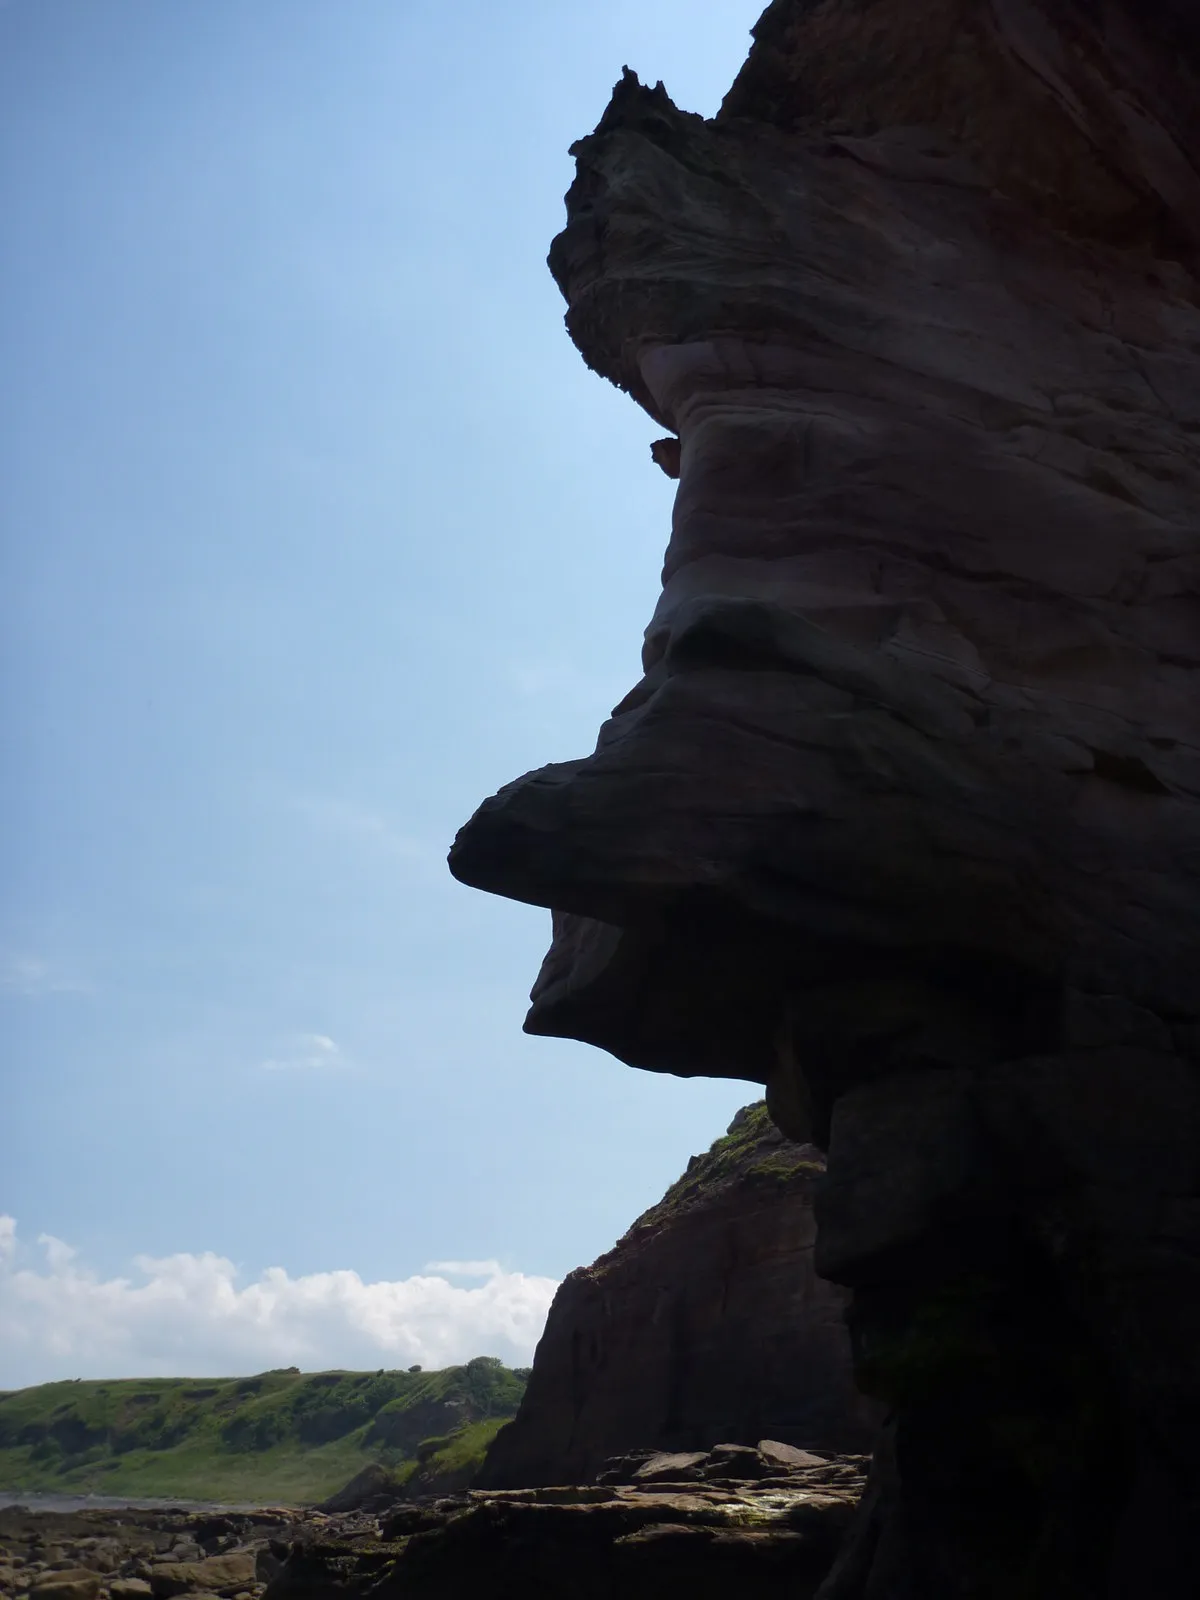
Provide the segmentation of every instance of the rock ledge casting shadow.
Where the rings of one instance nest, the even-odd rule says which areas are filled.
[[[550,259],[580,353],[672,432],[654,457],[680,479],[660,598],[646,630],[643,677],[604,725],[592,755],[525,775],[485,802],[454,844],[450,867],[464,882],[552,909],[555,930],[526,1027],[594,1042],[636,1067],[759,1080],[783,1129],[829,1149],[819,1209],[818,1269],[851,1289],[858,1382],[892,1410],[870,1493],[826,1600],[1016,1596],[1126,1600],[1188,1592],[1200,1498],[1194,1439],[1200,1415],[1200,697],[1200,11],[1165,0],[775,0],[718,118],[704,122],[626,73],[594,133],[573,146],[579,169]]]

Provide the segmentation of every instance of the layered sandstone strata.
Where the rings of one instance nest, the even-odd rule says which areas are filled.
[[[517,1417],[499,1433],[475,1482],[480,1489],[591,1482],[609,1458],[631,1450],[695,1452],[724,1442],[752,1446],[765,1437],[824,1452],[870,1449],[874,1419],[854,1389],[844,1314],[846,1292],[815,1276],[813,1186],[825,1162],[815,1147],[792,1144],[773,1127],[760,1104],[740,1111],[723,1139],[696,1159],[660,1203],[639,1218],[613,1250],[567,1277],[556,1294]]]
[[[661,596],[646,632],[644,675],[603,727],[593,755],[526,775],[486,802],[457,839],[450,865],[464,881],[553,909],[554,935],[527,1027],[593,1041],[635,1066],[760,1080],[780,1126],[830,1150],[818,1211],[818,1268],[851,1288],[859,1382],[894,1408],[860,1533],[827,1590],[830,1596],[1138,1596],[1187,1592],[1200,1487],[1192,1441],[1200,1414],[1200,326],[1200,12],[1179,0],[775,0],[719,117],[706,123],[627,74],[578,158],[565,227],[550,255],[580,352],[672,432],[655,457],[680,480]]]

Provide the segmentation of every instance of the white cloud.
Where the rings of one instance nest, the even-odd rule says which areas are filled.
[[[0,989],[30,998],[59,993],[87,994],[93,992],[92,985],[54,969],[45,961],[32,955],[7,953],[0,958]]]
[[[44,1248],[48,1267],[53,1272],[62,1272],[69,1268],[70,1263],[77,1254],[76,1250],[70,1245],[50,1234],[44,1233],[38,1235],[37,1243]],[[14,1248],[15,1246],[15,1219],[7,1218],[13,1225]]]
[[[441,1274],[452,1277],[488,1278],[498,1275],[502,1270],[499,1263],[493,1260],[480,1261],[472,1260],[429,1261],[423,1268],[424,1272]]]
[[[280,1053],[261,1062],[262,1071],[324,1071],[345,1069],[349,1064],[337,1043],[329,1036],[313,1033],[303,1033],[295,1036]]]
[[[293,1277],[277,1266],[242,1286],[234,1263],[211,1252],[136,1258],[131,1276],[104,1279],[79,1262],[76,1252],[59,1240],[42,1235],[43,1259],[26,1266],[12,1217],[0,1216],[0,1388],[78,1376],[228,1375],[293,1364],[308,1369],[422,1365],[432,1369],[490,1353],[514,1364],[529,1364],[557,1284],[553,1279],[503,1271],[495,1262],[446,1263],[442,1266],[479,1268],[477,1286],[454,1285],[432,1266],[407,1279],[366,1283],[354,1271],[340,1270]]]

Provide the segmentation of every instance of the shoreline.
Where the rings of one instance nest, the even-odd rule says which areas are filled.
[[[23,1510],[31,1513],[72,1514],[85,1511],[104,1512],[130,1510],[249,1514],[269,1510],[306,1511],[311,1507],[279,1501],[265,1502],[229,1501],[168,1496],[107,1495],[91,1493],[74,1494],[54,1491],[32,1491],[0,1489],[0,1512]]]

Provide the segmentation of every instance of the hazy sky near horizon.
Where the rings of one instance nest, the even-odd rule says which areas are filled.
[[[586,1047],[521,1035],[526,997],[548,939],[548,914],[464,890],[445,871],[448,842],[481,798],[525,769],[590,751],[599,724],[634,681],[669,526],[673,487],[648,458],[658,427],[586,368],[561,328],[562,302],[543,262],[574,170],[567,146],[594,125],[625,62],[688,108],[711,115],[741,62],[762,0],[467,0],[453,7],[422,0],[0,0],[0,177],[6,236],[0,316],[0,451],[3,901],[0,920],[0,1386],[82,1375],[443,1362],[485,1352],[527,1361],[556,1280],[606,1248],[752,1094],[742,1085],[639,1074]]]

